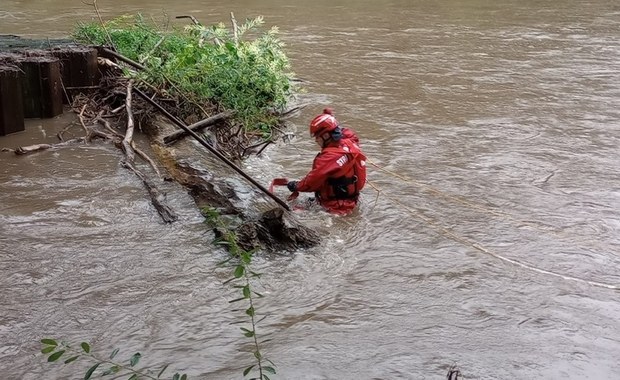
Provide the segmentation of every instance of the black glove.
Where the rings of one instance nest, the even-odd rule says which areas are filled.
[[[287,184],[287,189],[288,187],[289,191],[294,192],[297,190],[297,181],[289,181]]]

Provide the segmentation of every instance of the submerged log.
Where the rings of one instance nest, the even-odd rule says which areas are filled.
[[[320,236],[313,230],[298,222],[292,213],[282,208],[271,209],[253,217],[248,216],[246,211],[237,207],[235,201],[239,200],[236,190],[228,185],[225,181],[216,179],[214,175],[206,170],[195,166],[193,159],[188,159],[178,156],[179,151],[170,149],[163,145],[155,144],[152,147],[159,160],[165,167],[173,179],[188,189],[190,194],[200,210],[206,207],[216,209],[223,216],[232,216],[240,220],[239,226],[234,231],[238,238],[238,242],[243,249],[250,250],[256,248],[260,248],[272,251],[284,250],[288,251],[317,245],[320,241]],[[161,141],[155,136],[151,136],[156,141]],[[217,236],[218,229],[213,229]]]
[[[151,181],[139,170],[134,166],[135,154],[133,147],[134,121],[132,107],[132,95],[133,81],[130,80],[127,86],[126,104],[127,124],[126,133],[122,141],[122,148],[126,158],[121,164],[139,177],[147,189],[151,198],[152,203],[162,218],[166,223],[171,223],[177,220],[178,216],[174,212],[166,203],[166,195],[160,191],[156,185]]]
[[[191,195],[199,209],[206,207],[212,207],[218,209],[222,214],[235,215],[242,214],[242,211],[237,209],[231,201],[235,196],[234,190],[225,184],[219,184],[216,186],[210,173],[200,168],[198,168],[176,156],[172,151],[161,145],[152,145],[152,147],[159,161],[163,164],[167,171],[174,180],[189,190],[189,194]]]
[[[166,223],[171,223],[179,219],[176,213],[167,204],[166,194],[160,191],[154,183],[140,171],[133,166],[128,160],[124,160],[121,165],[131,171],[141,179],[151,198],[151,202],[158,212],[162,219]]]
[[[271,251],[282,250],[293,250],[299,248],[305,248],[315,245],[320,241],[320,237],[317,232],[306,227],[293,217],[292,213],[279,208],[275,208],[263,213],[259,220],[247,222],[237,228],[236,233],[240,246],[246,250],[250,250],[256,247],[263,247]]]
[[[20,95],[22,91],[22,78],[19,69],[15,67],[4,66],[0,68],[0,136],[25,130],[23,103]]]

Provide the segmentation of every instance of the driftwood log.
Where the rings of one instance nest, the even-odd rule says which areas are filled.
[[[262,214],[258,220],[244,223],[237,228],[236,232],[239,243],[242,248],[249,250],[255,247],[264,247],[271,251],[285,250],[289,251],[301,247],[309,247],[315,245],[320,241],[320,237],[315,231],[311,230],[299,222],[290,212],[280,208],[274,208]]]
[[[214,125],[227,120],[235,113],[231,111],[225,111],[193,124],[189,125],[188,128],[193,131],[198,131],[212,125]],[[178,130],[162,138],[165,145],[170,145],[182,138],[189,135],[186,131],[182,130]]]
[[[314,246],[320,242],[320,236],[313,230],[300,223],[291,212],[279,207],[269,209],[256,215],[238,206],[237,189],[229,186],[221,172],[215,175],[213,171],[200,167],[195,158],[182,156],[182,149],[173,150],[164,145],[161,138],[156,135],[150,135],[154,142],[152,146],[154,153],[170,175],[176,181],[188,189],[191,195],[200,210],[206,207],[216,209],[223,217],[232,217],[239,220],[239,225],[234,231],[237,236],[239,245],[246,250],[260,248],[272,251],[289,251],[299,248]],[[167,135],[173,126],[161,123],[156,129],[162,134]],[[220,232],[216,229],[213,229],[217,236]]]
[[[147,189],[151,198],[151,202],[166,223],[171,223],[179,218],[166,203],[166,195],[160,191],[155,184],[151,181],[139,170],[134,166],[135,158],[135,153],[132,146],[134,130],[134,122],[132,110],[132,95],[133,81],[129,81],[127,86],[126,103],[127,126],[125,135],[122,142],[122,147],[125,154],[126,158],[121,164],[140,178]]]

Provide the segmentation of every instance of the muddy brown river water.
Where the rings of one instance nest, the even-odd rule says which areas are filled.
[[[323,234],[322,246],[285,255],[258,255],[255,265],[264,275],[259,285],[266,296],[257,307],[257,314],[269,316],[259,325],[259,335],[271,339],[262,349],[278,366],[273,379],[441,379],[454,363],[466,379],[620,379],[620,3],[613,1],[352,1],[287,1],[183,2],[98,0],[103,18],[138,12],[157,18],[189,14],[206,23],[228,22],[232,10],[237,20],[263,15],[268,26],[278,25],[294,70],[305,83],[300,102],[309,105],[291,121],[298,138],[269,148],[263,157],[247,161],[243,167],[266,185],[273,177],[301,177],[309,167],[316,149],[307,134],[307,122],[326,105],[333,106],[340,121],[358,131],[370,161],[369,178],[358,213],[344,218],[311,212],[299,216]],[[145,365],[168,364],[198,379],[239,379],[253,357],[235,322],[244,319],[228,301],[236,296],[223,282],[229,274],[215,266],[227,255],[211,246],[212,237],[186,191],[169,183],[166,188],[172,207],[182,216],[176,224],[163,225],[137,178],[119,165],[119,152],[111,146],[93,144],[23,156],[0,152],[0,371],[2,379],[80,379],[84,371],[45,362],[37,340],[51,336],[74,341],[87,340],[105,354],[118,346],[126,357],[140,350]],[[1,0],[0,33],[42,38],[67,36],[76,21],[94,19],[93,7],[67,0]],[[55,134],[73,120],[71,114],[51,120],[28,120],[26,132],[0,138],[0,148],[55,141]],[[248,184],[232,175],[230,182],[242,188]]]

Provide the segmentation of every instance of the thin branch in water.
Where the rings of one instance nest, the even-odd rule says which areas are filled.
[[[367,181],[368,185],[370,185],[377,193],[374,203],[369,213],[371,213],[374,209],[378,203],[379,196],[381,192],[381,190],[372,183],[369,181]]]
[[[231,20],[233,28],[234,40],[235,45],[238,46],[238,26],[235,18],[233,12],[230,12]]]
[[[131,146],[137,155],[147,162],[153,169],[156,173],[159,178],[162,178],[161,172],[159,170],[155,162],[143,151],[136,146],[135,141],[131,141]],[[124,136],[112,128],[109,122],[100,115],[94,120],[103,124],[105,128],[109,131],[116,137],[120,139],[124,139]]]
[[[133,165],[135,159],[135,155],[133,149],[131,145],[133,140],[134,127],[134,123],[132,111],[131,107],[132,99],[132,94],[133,80],[129,80],[127,87],[126,102],[127,126],[126,133],[122,143],[125,153],[127,157],[129,164]]]
[[[176,16],[176,19],[189,18],[190,18],[195,25],[201,25],[201,24],[194,16],[190,15],[184,15],[180,16]]]
[[[64,140],[64,136],[63,138],[64,133],[65,133],[71,128],[77,124],[73,122],[72,121],[69,125],[62,130],[57,133],[58,140],[59,139],[62,143]]]
[[[85,124],[84,119],[84,112],[86,108],[87,104],[88,103],[85,103],[82,108],[78,116],[80,123],[83,128],[85,132],[85,141],[86,143],[90,142],[90,133],[88,129]]]
[[[100,13],[99,9],[97,5],[97,0],[93,0],[92,4],[82,1],[83,4],[89,5],[93,6],[101,25],[103,29],[110,44],[110,46],[116,50],[116,48],[107,29],[103,20]]]

